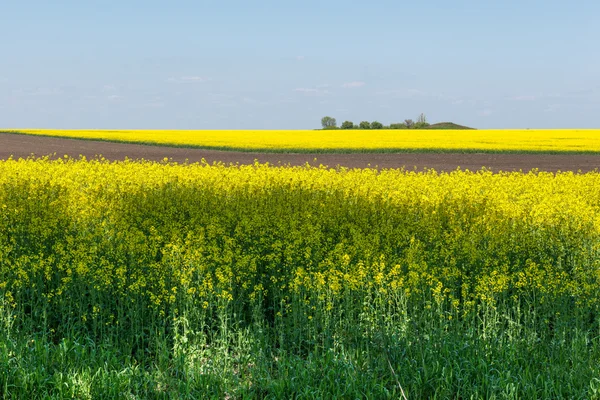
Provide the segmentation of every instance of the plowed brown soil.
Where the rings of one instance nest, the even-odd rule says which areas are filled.
[[[250,164],[255,162],[288,165],[325,165],[332,167],[364,168],[369,166],[381,168],[432,169],[439,171],[451,171],[460,167],[461,169],[478,170],[484,167],[494,171],[528,171],[532,169],[538,169],[542,171],[579,171],[586,172],[600,168],[600,155],[568,154],[502,154],[472,153],[464,154],[416,153],[313,154],[305,154],[240,152],[179,148],[70,139],[0,133],[0,159],[15,158],[39,157],[48,155],[54,158],[67,156],[76,158],[82,155],[89,159],[100,155],[109,160],[138,159],[161,161],[166,158],[176,162],[198,162],[203,159],[209,163],[218,162],[240,164]]]

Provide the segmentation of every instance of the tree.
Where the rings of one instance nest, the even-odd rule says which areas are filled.
[[[344,121],[341,126],[341,129],[352,129],[354,128],[354,124],[350,121]]]
[[[407,127],[408,126],[403,123],[391,123],[389,127],[391,129],[406,129]]]
[[[371,129],[371,124],[367,121],[361,121],[359,125],[359,128],[362,129]]]
[[[371,121],[370,128],[373,129],[381,129],[383,128],[383,124],[377,121],[373,121],[372,123]]]
[[[328,129],[335,128],[337,125],[336,119],[328,116],[326,116],[321,119],[321,124],[323,128],[324,129]]]
[[[413,128],[416,129],[423,129],[430,125],[427,121],[426,117],[424,113],[421,113],[417,119],[417,121],[414,125]]]
[[[406,119],[404,122],[405,126],[408,128],[412,128],[414,125],[414,121],[411,119]]]

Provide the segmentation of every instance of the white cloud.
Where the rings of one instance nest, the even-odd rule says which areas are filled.
[[[228,107],[228,108],[232,107],[236,107],[238,106],[237,102],[230,100],[220,100],[216,99],[218,100],[212,100],[211,103],[212,104],[216,106],[223,107]]]
[[[320,91],[318,89],[310,88],[298,88],[294,89],[295,92],[310,93],[316,93]]]
[[[161,96],[152,96],[146,102],[142,104],[142,108],[162,108],[166,106],[165,102]]]
[[[123,99],[123,97],[119,95],[111,95],[107,96],[107,99],[111,101],[119,101]]]
[[[142,105],[142,108],[147,108],[156,109],[165,107],[166,104],[163,102],[149,102]]]
[[[561,105],[559,104],[550,104],[544,109],[544,113],[545,112],[549,113],[558,111],[561,107]]]
[[[600,90],[600,86],[594,86],[596,87],[591,86],[593,87],[588,87],[581,89],[576,90],[572,90],[568,92],[565,93],[565,97],[585,97],[593,95],[599,92]]]
[[[418,89],[407,89],[406,92],[409,96],[413,97],[422,96],[433,97],[437,97],[437,95],[434,95],[425,91]]]
[[[306,95],[317,95],[317,96],[330,94],[329,90],[325,90],[317,88],[297,88],[293,90],[295,92],[302,93]]]
[[[538,96],[532,95],[519,95],[521,96],[517,96],[510,98],[510,100],[517,101],[534,101],[538,99]]]
[[[208,93],[208,97],[210,98],[210,103],[216,106],[223,107],[234,107],[238,106],[238,100],[237,96],[231,94],[217,93]]]
[[[354,82],[349,82],[342,84],[342,87],[345,88],[356,88],[361,87],[366,85],[366,83],[361,81],[352,81]]]
[[[168,79],[168,82],[179,83],[202,83],[211,81],[212,79],[210,78],[198,76],[184,76],[180,77],[172,77]]]
[[[301,61],[305,59],[305,56],[301,55],[297,55],[299,56],[296,56],[296,60]]]
[[[29,96],[51,96],[60,95],[64,93],[61,88],[41,87],[35,88],[17,89],[12,91],[12,95]]]
[[[378,91],[376,94],[378,95],[389,96],[400,99],[424,98],[428,98],[440,100],[447,100],[449,101],[456,100],[456,98],[452,96],[448,96],[441,93],[428,92],[420,89],[408,88],[410,89],[398,89]]]
[[[484,109],[479,112],[480,117],[481,116],[485,116],[483,117],[491,116],[493,114],[493,110],[489,109]]]
[[[258,106],[264,106],[268,104],[267,102],[259,100],[254,98],[248,97],[242,97],[241,100],[243,103]]]
[[[109,84],[108,85],[104,85],[102,89],[102,92],[113,92],[117,90],[117,87],[115,85]]]

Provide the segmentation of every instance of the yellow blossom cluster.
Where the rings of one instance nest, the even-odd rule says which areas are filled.
[[[86,328],[101,332],[106,325],[131,324],[156,316],[176,316],[191,312],[213,313],[220,309],[232,309],[251,320],[258,312],[275,323],[288,317],[300,326],[309,321],[326,318],[354,318],[368,322],[371,309],[394,311],[400,303],[454,317],[464,316],[483,305],[491,307],[511,303],[595,309],[600,289],[600,173],[502,173],[457,171],[449,173],[311,167],[236,166],[71,159],[31,159],[0,161],[0,296],[15,308],[58,329],[64,320],[79,319]]]
[[[17,132],[37,135],[148,144],[248,151],[291,152],[392,152],[415,151],[448,152],[507,152],[594,153],[600,152],[600,130],[586,129],[541,130],[537,129],[485,130],[291,130],[64,130],[42,129],[22,129],[18,130],[3,130],[3,132]]]

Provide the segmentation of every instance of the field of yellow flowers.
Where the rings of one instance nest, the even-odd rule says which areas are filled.
[[[115,398],[523,398],[600,398],[600,174],[455,172],[444,173],[392,170],[224,165],[31,159],[0,161],[0,392],[4,397]]]
[[[246,151],[289,152],[400,152],[404,151],[453,152],[500,152],[563,153],[600,153],[600,130],[586,129],[543,130],[536,129],[488,130],[294,130],[177,130],[73,130],[23,129],[18,131],[26,134],[148,144]]]

